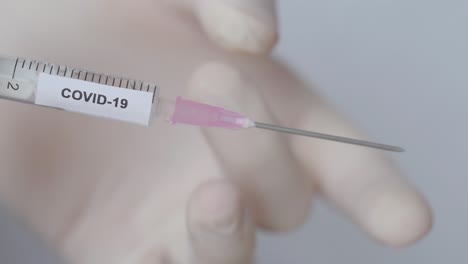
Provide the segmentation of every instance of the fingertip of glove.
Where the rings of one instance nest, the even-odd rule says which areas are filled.
[[[202,65],[195,70],[190,79],[188,87],[189,87],[188,94],[192,98],[225,107],[231,110],[243,110],[243,104],[247,95],[245,88],[244,90],[245,83],[240,72],[232,66],[219,62],[213,61]]]
[[[263,55],[271,53],[278,40],[278,34],[274,17],[274,13],[267,16],[263,15],[254,15],[255,11],[250,13],[226,1],[212,0],[199,0],[195,8],[195,12],[199,19],[202,26],[209,37],[217,44],[229,50],[245,53],[259,55]]]
[[[242,214],[243,208],[239,191],[231,184],[225,181],[212,181],[201,185],[195,192],[191,199],[189,210],[189,216],[195,228],[203,230],[207,233],[226,234],[235,233],[239,226],[242,219]]]
[[[364,224],[373,237],[380,242],[386,245],[394,247],[404,247],[413,244],[423,238],[432,228],[432,212],[420,195],[411,190],[405,190],[403,187],[400,191],[382,193],[373,202],[366,215]]]

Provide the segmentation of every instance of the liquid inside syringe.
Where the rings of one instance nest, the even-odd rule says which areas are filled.
[[[179,97],[173,102],[159,98],[159,87],[152,83],[98,73],[40,61],[20,58],[0,57],[0,98],[16,101],[99,117],[113,119],[141,125],[149,126],[156,115],[173,124],[182,124],[203,127],[214,127],[228,129],[260,128],[278,132],[323,139],[391,151],[402,152],[403,148],[376,143],[290,128],[256,122],[242,114],[219,107],[197,102]]]

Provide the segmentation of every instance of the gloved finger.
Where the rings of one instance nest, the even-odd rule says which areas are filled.
[[[296,136],[290,136],[289,141],[294,154],[318,184],[321,191],[330,201],[350,215],[352,219],[377,240],[388,245],[399,246],[407,245],[418,240],[430,230],[432,223],[431,210],[422,196],[407,180],[388,157],[381,151],[355,146]],[[303,85],[296,82],[293,77],[284,74],[284,69],[270,69],[268,74],[275,77],[262,85],[275,114],[281,124],[298,128],[354,138],[366,139],[363,133],[327,104],[316,97]]]
[[[231,264],[247,264],[253,262],[254,243],[255,237],[253,224],[250,218],[249,212],[239,190],[231,183],[224,179],[218,179],[204,183],[195,190],[189,201],[187,215],[187,222],[193,251],[194,263],[205,264],[216,264],[220,263]]]
[[[302,173],[290,153],[285,140],[276,134],[252,130],[237,131],[210,129],[202,130],[226,172],[240,187],[244,191],[253,210],[255,220],[258,225],[265,228],[275,230],[285,230],[293,228],[303,223],[310,210],[312,188],[306,184]],[[227,65],[216,63],[211,63],[203,66],[195,72],[190,83],[190,94],[193,99],[220,106],[243,113],[254,113],[263,120],[270,120],[271,116],[265,107],[260,96],[252,86],[238,71]]]
[[[191,9],[200,22],[207,35],[216,43],[230,50],[258,54],[269,54],[276,43],[278,38],[276,8],[275,0],[179,0],[178,2],[183,4]]]

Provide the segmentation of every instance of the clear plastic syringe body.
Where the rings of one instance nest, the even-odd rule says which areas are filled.
[[[0,57],[0,98],[44,106],[37,103],[38,85],[40,75],[47,75],[52,76],[66,85],[67,79],[95,85],[97,90],[102,89],[125,89],[134,93],[151,93],[152,101],[149,119],[146,125],[150,125],[154,122],[161,121],[174,124],[183,124],[207,127],[219,127],[233,129],[252,127],[254,122],[242,115],[222,108],[201,103],[179,97],[172,99],[159,97],[159,87],[152,83],[88,71],[50,63],[27,59]],[[119,117],[110,115],[104,116],[101,110],[97,109],[93,112],[88,110],[85,114],[102,117]],[[67,107],[53,107],[57,109],[83,113],[80,109]],[[78,97],[82,98],[95,95],[78,93]],[[115,100],[109,99],[108,104],[112,105]],[[129,101],[124,101],[122,107],[128,105]],[[111,107],[104,103],[103,107]],[[81,102],[84,106],[87,102]],[[129,109],[119,109],[125,111]],[[72,96],[69,92],[68,97]],[[115,105],[118,106],[119,100]]]
[[[18,66],[17,59],[6,57],[0,57],[0,98],[34,104],[36,88],[37,83],[39,74],[34,71],[25,71],[17,75],[14,68]],[[27,67],[29,65],[24,65]]]

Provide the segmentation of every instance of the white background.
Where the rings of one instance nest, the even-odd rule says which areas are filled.
[[[398,143],[409,151],[395,157],[411,179],[429,199],[435,213],[434,230],[423,241],[407,249],[390,249],[374,243],[346,220],[322,203],[318,205],[306,226],[289,235],[281,236],[260,235],[259,258],[261,264],[292,263],[423,263],[428,264],[451,263],[468,263],[468,208],[467,204],[468,176],[467,172],[468,154],[468,124],[466,115],[468,111],[468,0],[402,0],[398,1],[384,0],[283,0],[280,5],[282,40],[276,53],[285,59],[321,93],[368,131],[374,137],[390,143]],[[13,229],[2,216],[0,220],[0,262],[9,264],[13,254],[22,255],[23,260],[16,263],[50,263],[40,249],[23,244],[27,236],[24,232]],[[24,256],[24,249],[31,253]]]

